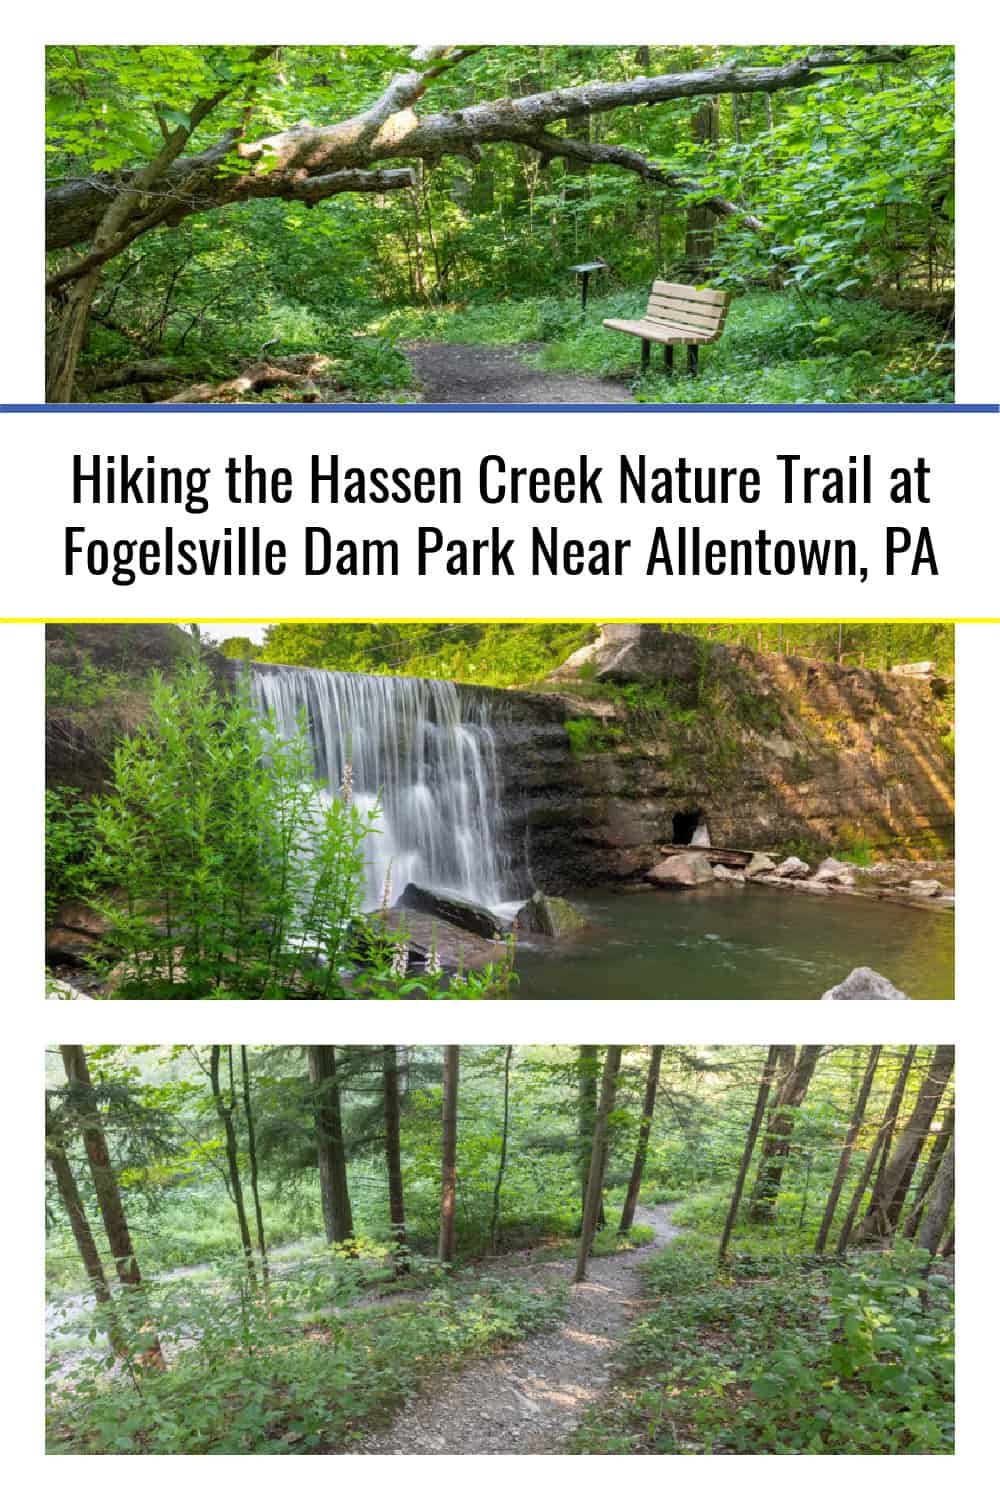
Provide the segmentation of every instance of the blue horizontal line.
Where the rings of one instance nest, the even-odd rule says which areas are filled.
[[[447,413],[468,412],[491,413],[697,413],[744,413],[905,414],[909,413],[1000,414],[1000,403],[777,404],[663,404],[647,403],[625,404],[524,404],[340,403],[222,404],[190,403],[165,405],[153,403],[115,404],[68,403],[59,405],[42,403],[0,404],[0,413],[84,413],[99,415],[139,412],[149,414],[250,412],[259,415],[275,413]]]

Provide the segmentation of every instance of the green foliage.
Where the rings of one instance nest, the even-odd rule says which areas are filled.
[[[625,1380],[611,1403],[592,1413],[574,1438],[574,1451],[610,1453],[948,1453],[954,1444],[953,1299],[948,1281],[935,1276],[923,1305],[925,1253],[905,1246],[890,1256],[879,1253],[854,1254],[844,1265],[811,1263],[788,1256],[755,1258],[729,1272],[720,1272],[711,1258],[680,1246],[655,1256],[646,1269],[654,1307],[630,1329],[623,1356]]]
[[[311,747],[304,719],[291,739],[282,738],[273,719],[259,716],[243,686],[228,700],[218,696],[206,667],[198,661],[170,682],[155,679],[147,722],[115,749],[111,790],[93,802],[93,877],[104,893],[94,902],[108,922],[107,946],[122,955],[108,980],[116,994],[125,997],[333,998],[351,995],[431,997],[446,987],[458,999],[511,988],[514,955],[505,951],[487,971],[466,974],[449,986],[434,975],[411,978],[399,956],[407,951],[405,932],[357,947],[357,925],[364,889],[365,840],[377,826],[378,809],[362,814],[345,788],[321,790],[315,779]],[[65,861],[65,835],[56,856]]]
[[[638,318],[644,310],[648,286],[597,300],[588,310],[586,322],[570,315],[568,304],[563,328],[534,358],[544,368],[570,370],[629,380],[639,401],[679,403],[754,403],[933,402],[953,400],[952,347],[941,342],[940,331],[919,315],[886,309],[871,301],[853,301],[833,295],[814,295],[807,309],[793,292],[750,291],[734,299],[721,341],[700,351],[699,377],[691,380],[679,355],[673,377],[658,371],[655,357],[645,378],[639,374],[639,340],[602,328],[602,318]]]
[[[46,664],[45,692],[47,707],[74,710],[84,710],[95,707],[121,691],[130,683],[126,674],[102,667],[90,661],[83,661],[71,667],[49,660]]]
[[[590,717],[574,717],[564,720],[564,726],[572,753],[577,756],[584,756],[613,751],[625,735],[622,726]]]
[[[531,686],[541,680],[575,650],[594,638],[597,628],[588,622],[389,622],[367,621],[344,623],[283,623],[269,626],[258,658],[266,662],[340,670],[443,678],[495,687]]]
[[[61,901],[70,898],[83,898],[90,892],[95,851],[95,810],[92,803],[64,786],[45,789],[45,851],[46,919],[50,921]]]
[[[600,329],[600,315],[637,311],[654,276],[726,286],[739,293],[725,338],[704,354],[705,375],[698,383],[652,375],[636,388],[640,401],[938,401],[951,399],[949,301],[954,287],[953,48],[916,46],[901,62],[830,68],[809,88],[720,98],[712,141],[698,138],[698,98],[600,115],[599,142],[636,150],[667,172],[696,184],[692,191],[651,183],[621,169],[540,157],[522,145],[491,145],[478,160],[448,156],[422,165],[414,191],[337,196],[313,206],[264,198],[145,233],[105,270],[88,337],[83,369],[166,354],[175,370],[149,392],[155,398],[195,379],[224,378],[267,354],[325,353],[333,363],[324,379],[330,399],[408,399],[412,381],[398,340],[426,337],[476,343],[544,343],[543,362],[557,368],[633,375],[637,361],[634,341]],[[192,134],[184,151],[195,154],[231,131],[247,140],[265,138],[304,118],[324,126],[366,109],[409,60],[406,47],[282,47],[280,59],[255,60],[246,47],[52,47],[46,57],[47,160],[54,183],[149,162],[170,129],[189,127],[194,100],[230,90]],[[614,81],[712,66],[776,64],[802,56],[803,46],[556,46],[485,47],[433,80],[421,107],[446,111],[595,80]],[[689,208],[707,193],[721,194],[753,212],[766,226],[756,233],[733,214],[716,224],[708,263],[691,264],[687,236]],[[611,266],[592,288],[599,295],[582,323],[571,264],[594,257]],[[104,390],[95,399],[145,399],[143,387]],[[882,303],[928,310],[938,321],[887,312]],[[272,390],[255,399],[286,400]]]
[[[421,1300],[351,1307],[360,1290],[359,1276],[350,1261],[328,1255],[301,1262],[272,1281],[269,1294],[255,1301],[246,1294],[239,1262],[231,1261],[209,1281],[164,1284],[136,1298],[132,1325],[134,1381],[107,1381],[107,1359],[91,1358],[76,1367],[72,1381],[51,1386],[48,1445],[53,1453],[233,1454],[317,1453],[349,1449],[366,1431],[385,1423],[431,1374],[541,1330],[559,1320],[567,1289],[554,1286],[542,1292],[485,1277],[440,1284]],[[178,1350],[166,1371],[142,1370],[142,1325],[148,1319]],[[391,1266],[382,1273],[383,1284],[392,1280]],[[188,1336],[192,1326],[200,1331],[196,1342]]]

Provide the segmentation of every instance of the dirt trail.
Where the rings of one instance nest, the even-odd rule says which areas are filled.
[[[632,396],[624,385],[616,381],[570,373],[539,370],[524,364],[522,356],[542,346],[529,344],[498,346],[434,343],[419,343],[405,347],[418,378],[425,402],[435,404],[632,404]]]
[[[641,1209],[636,1218],[654,1228],[655,1239],[637,1251],[591,1261],[588,1281],[571,1289],[567,1317],[558,1328],[465,1366],[432,1391],[412,1397],[386,1433],[372,1435],[354,1451],[381,1455],[488,1454],[555,1455],[564,1451],[566,1440],[587,1409],[609,1384],[613,1357],[628,1322],[635,1314],[644,1289],[638,1268],[643,1260],[676,1237],[669,1207]],[[572,1260],[531,1268],[536,1283],[573,1274]]]

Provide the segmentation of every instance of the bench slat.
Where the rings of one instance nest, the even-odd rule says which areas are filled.
[[[714,335],[706,332],[699,332],[689,328],[674,327],[669,324],[644,320],[629,320],[605,319],[603,326],[663,344],[706,344],[714,341]]]
[[[687,285],[655,280],[652,287],[652,294],[679,298],[685,301],[724,307],[728,305],[731,294],[711,289],[700,289]]]
[[[690,311],[690,305],[667,302],[661,299],[650,298],[646,311],[647,317],[712,331],[721,327],[725,317],[724,312],[720,310],[719,314],[706,316],[700,312]]]

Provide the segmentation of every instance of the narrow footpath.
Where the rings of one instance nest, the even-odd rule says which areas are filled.
[[[542,346],[528,344],[503,346],[435,343],[414,343],[404,349],[416,373],[424,402],[434,404],[632,404],[633,399],[625,384],[609,379],[566,372],[536,369],[524,363],[523,356]]]
[[[569,1435],[610,1382],[614,1357],[628,1323],[637,1314],[643,1294],[641,1262],[671,1242],[677,1234],[668,1206],[638,1210],[637,1221],[653,1227],[654,1239],[640,1249],[590,1261],[588,1281],[571,1289],[566,1319],[558,1328],[466,1365],[431,1390],[414,1395],[385,1432],[373,1435],[351,1451],[387,1455],[503,1454],[554,1455],[563,1452]],[[529,1268],[531,1281],[540,1287],[556,1278],[572,1276],[574,1261],[566,1260]]]

